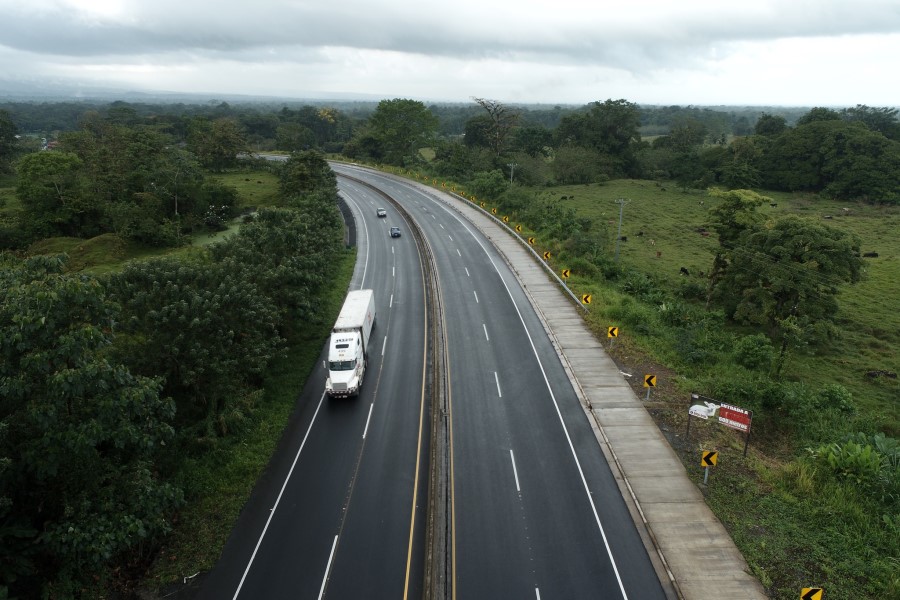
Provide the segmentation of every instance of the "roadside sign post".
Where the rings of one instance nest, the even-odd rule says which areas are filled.
[[[704,468],[704,478],[703,482],[706,486],[708,480],[709,468],[717,465],[717,459],[718,451],[701,450],[701,464]]]
[[[618,336],[619,332],[619,328],[616,326],[608,326],[608,338],[610,339],[609,348],[611,349],[615,340]]]
[[[643,386],[647,389],[647,392],[645,400],[649,400],[650,396],[650,391],[652,387],[656,387],[657,379],[655,375],[651,374],[645,374]]]
[[[719,409],[719,423],[731,428],[746,433],[745,443],[743,452],[743,456],[746,457],[750,439],[752,418],[752,411],[728,404],[722,403]]]
[[[696,393],[691,393],[691,401],[696,403],[689,407],[689,416],[687,425],[686,438],[689,443],[691,417],[697,417],[705,420],[718,414],[719,424],[746,433],[743,457],[746,458],[751,434],[752,411],[725,403],[721,403]]]

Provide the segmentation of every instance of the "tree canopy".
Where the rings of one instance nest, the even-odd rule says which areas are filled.
[[[110,358],[109,351],[118,314],[98,281],[85,276],[62,275],[63,257],[36,257],[22,261],[0,254],[0,462],[0,550],[4,564],[0,589],[15,582],[14,593],[29,597],[67,595],[68,587],[86,573],[101,573],[107,564],[141,541],[149,541],[169,530],[170,511],[180,503],[181,494],[173,485],[160,481],[153,467],[154,458],[173,437],[174,402],[161,396],[159,379],[138,376]]]

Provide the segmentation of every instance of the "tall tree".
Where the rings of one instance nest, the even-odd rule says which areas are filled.
[[[501,156],[506,148],[508,138],[520,119],[520,112],[502,104],[498,101],[474,97],[474,101],[486,111],[490,124],[487,131],[487,137],[489,146],[497,157]]]
[[[196,119],[192,124],[188,140],[189,149],[196,154],[202,165],[216,171],[220,171],[235,165],[240,154],[248,151],[248,142],[236,119],[223,117],[212,121],[204,119]]]
[[[640,112],[636,104],[621,99],[590,103],[588,112],[569,115],[563,117],[556,131],[557,146],[574,145],[592,149],[610,157],[615,170],[609,176],[637,176],[639,168],[634,149],[640,141],[639,127],[640,123]]]
[[[25,216],[23,224],[33,237],[48,237],[61,235],[76,236],[80,235],[80,224],[87,221],[98,221],[99,208],[89,201],[83,191],[83,181],[80,177],[81,161],[74,153],[52,151],[27,154],[18,162],[17,169],[18,173],[16,193],[22,204]]]
[[[783,116],[764,113],[759,117],[754,130],[757,135],[772,136],[779,135],[787,129],[786,120]]]
[[[324,191],[336,194],[336,176],[322,153],[314,150],[306,151],[292,154],[280,169],[280,178],[279,185],[281,194],[285,199],[317,191]]]
[[[834,319],[838,308],[836,299],[839,285],[858,281],[862,265],[859,256],[859,239],[840,230],[794,216],[787,216],[768,226],[737,226],[720,221],[717,227],[734,235],[727,235],[723,243],[728,263],[723,276],[716,283],[712,296],[722,303],[728,316],[738,322],[763,326],[773,339],[781,343],[781,365],[791,339],[789,332]]]
[[[396,165],[403,165],[406,160],[416,160],[415,155],[418,150],[432,143],[434,134],[438,126],[438,118],[430,112],[422,102],[408,99],[381,100],[368,122],[369,133],[378,143],[385,162]]]

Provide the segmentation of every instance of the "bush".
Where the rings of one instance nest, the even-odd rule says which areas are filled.
[[[631,327],[635,332],[647,335],[652,334],[656,328],[658,318],[657,313],[653,308],[648,306],[629,297],[624,297],[620,304],[610,307],[609,314],[610,318],[618,321]]]
[[[843,413],[855,413],[856,407],[852,398],[852,394],[843,386],[839,384],[828,384],[821,389],[816,399],[815,406],[822,409],[835,409]]]
[[[757,334],[750,336],[745,336],[739,339],[735,345],[733,355],[733,360],[738,364],[750,370],[760,370],[767,371],[770,369],[775,356],[775,350],[767,336],[763,334]]]
[[[871,445],[865,445],[852,441],[847,441],[843,443],[833,443],[819,447],[815,452],[815,456],[820,463],[828,466],[831,471],[839,477],[859,485],[870,485],[878,480],[883,458]]]
[[[666,300],[666,294],[649,276],[637,271],[630,271],[626,275],[622,285],[622,291],[637,298],[646,302],[658,305],[662,303]]]

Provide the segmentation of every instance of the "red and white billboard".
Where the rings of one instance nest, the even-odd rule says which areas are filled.
[[[744,432],[749,432],[752,419],[752,411],[731,405],[722,403],[718,411],[719,417],[719,423],[734,429]]]

